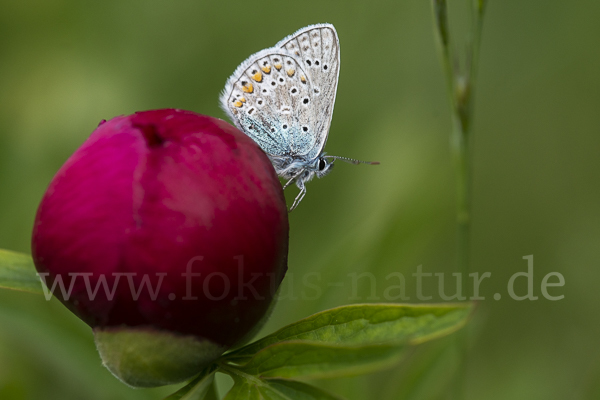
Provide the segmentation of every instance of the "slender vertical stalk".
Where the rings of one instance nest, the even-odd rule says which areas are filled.
[[[455,56],[452,45],[450,33],[446,0],[433,0],[433,7],[436,31],[440,45],[442,61],[448,87],[448,91],[452,114],[451,144],[455,165],[457,200],[457,263],[463,279],[466,297],[470,296],[466,284],[470,270],[470,262],[469,258],[471,238],[470,222],[471,216],[471,186],[472,172],[470,147],[472,140],[473,96],[476,78],[483,17],[486,0],[471,0],[472,28],[467,40],[466,57],[463,70],[460,63]],[[458,344],[461,357],[454,392],[454,399],[459,400],[465,398],[466,370],[468,343],[467,332],[463,331],[458,337]]]

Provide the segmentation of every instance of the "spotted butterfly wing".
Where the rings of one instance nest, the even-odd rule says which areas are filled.
[[[330,24],[320,24],[304,28],[280,41],[275,47],[263,50],[251,56],[240,65],[229,79],[221,96],[221,106],[239,128],[256,141],[271,158],[285,158],[287,162],[273,164],[286,165],[295,160],[308,161],[314,160],[321,152],[324,146],[331,120],[339,70],[339,46],[335,29]],[[312,47],[308,48],[305,43],[311,39]]]
[[[310,118],[315,120],[315,129],[316,139],[306,158],[311,161],[320,155],[326,143],[331,122],[336,95],[340,64],[340,53],[339,40],[334,26],[330,24],[316,24],[301,29],[277,43],[276,47],[284,48],[297,57],[301,65],[306,68],[312,87],[311,95],[313,103],[311,109],[313,113]]]
[[[314,145],[317,136],[311,134],[315,128],[316,120],[310,118],[311,99],[309,95],[312,89],[307,73],[297,58],[280,48],[269,48],[252,55],[240,65],[229,79],[221,96],[221,106],[240,129],[257,142],[269,156],[293,158],[298,155],[306,154]]]

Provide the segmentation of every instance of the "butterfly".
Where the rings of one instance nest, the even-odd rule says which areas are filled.
[[[295,209],[306,194],[306,183],[316,176],[320,178],[331,172],[336,159],[355,164],[380,164],[343,157],[327,155],[324,151],[333,113],[340,67],[340,48],[337,33],[333,25],[324,23],[307,26],[281,40],[273,47],[262,50],[248,57],[235,71],[228,80],[220,97],[221,106],[238,128],[255,141],[269,157],[278,175],[288,180],[284,189],[294,181],[300,190],[289,210]]]

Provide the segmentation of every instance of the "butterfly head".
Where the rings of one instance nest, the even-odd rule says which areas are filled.
[[[316,159],[314,171],[315,171],[317,177],[320,178],[325,176],[330,173],[334,166],[334,160],[336,159],[327,158],[323,155]]]

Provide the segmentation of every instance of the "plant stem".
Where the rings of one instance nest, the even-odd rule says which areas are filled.
[[[457,260],[464,286],[465,296],[469,298],[469,291],[466,284],[470,270],[470,236],[471,232],[470,225],[471,199],[471,164],[469,140],[469,128],[470,117],[463,121],[456,111],[453,115],[452,146],[455,164],[457,199]],[[459,352],[459,364],[454,389],[454,399],[459,400],[465,398],[468,352],[468,334],[466,328],[457,334],[457,344]]]
[[[455,165],[457,200],[457,263],[464,283],[468,282],[468,277],[470,270],[471,201],[472,155],[470,150],[472,139],[473,99],[481,37],[483,16],[486,0],[471,0],[472,21],[472,29],[467,42],[465,67],[463,72],[460,68],[460,64],[453,54],[447,14],[447,5],[445,0],[433,0],[434,13],[436,30],[441,47],[441,56],[447,83],[452,115],[451,144]],[[467,353],[468,349],[468,339],[466,330],[458,334],[458,345],[460,353],[460,363],[454,388],[454,399],[465,399]],[[468,298],[470,294],[465,283],[465,294]]]

